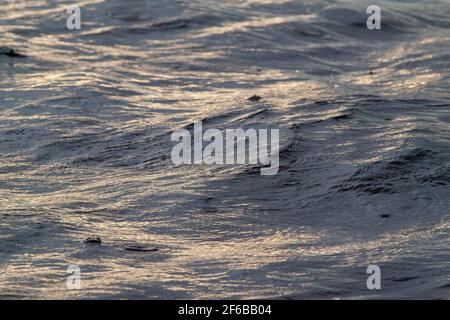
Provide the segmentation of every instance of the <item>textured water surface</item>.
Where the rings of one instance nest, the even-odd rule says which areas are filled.
[[[78,1],[82,14],[82,30],[66,30],[66,8],[72,1],[46,1],[4,0],[0,6],[0,47],[12,49],[26,58],[0,53],[0,298],[419,298],[450,298],[449,224],[450,183],[450,1],[382,1],[382,30],[370,31],[366,27],[368,1],[190,0]],[[280,172],[274,176],[260,176],[259,168],[246,166],[174,166],[170,160],[172,130],[189,127],[200,119],[205,128],[281,128]],[[382,267],[382,291],[368,291],[366,268],[373,263]],[[82,290],[66,290],[67,265],[79,265],[82,273]],[[91,235],[101,236],[103,244],[84,244],[82,240]],[[263,97],[259,102],[246,100],[254,94]],[[137,246],[160,251],[126,250]]]

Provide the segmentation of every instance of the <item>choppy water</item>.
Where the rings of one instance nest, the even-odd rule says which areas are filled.
[[[0,7],[0,44],[27,56],[23,59],[0,54],[0,298],[439,298],[450,299],[449,223],[450,183],[450,1],[397,1],[381,2],[382,31],[370,31],[365,28],[367,1],[191,0],[187,1],[145,0],[120,1],[116,0],[77,1],[82,11],[82,31],[66,30],[66,7],[74,1],[48,1],[2,0]],[[199,119],[208,128],[266,127],[281,128],[281,168],[277,176],[261,176],[258,170],[244,166],[173,166],[170,158],[172,130],[188,126]],[[381,266],[382,291],[366,290],[366,266],[373,264]],[[79,264],[82,274],[82,290],[66,290],[67,265]],[[137,252],[124,250],[131,245],[160,248],[159,252]],[[101,236],[103,245],[84,245],[82,241],[90,235]],[[257,103],[246,100],[254,93],[264,98]]]

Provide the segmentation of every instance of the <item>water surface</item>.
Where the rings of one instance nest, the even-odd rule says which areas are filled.
[[[189,0],[78,1],[82,15],[81,31],[66,30],[66,9],[73,1],[7,1],[0,6],[0,45],[28,56],[24,58],[0,56],[0,298],[327,298],[450,298],[449,282],[450,132],[450,1],[382,1],[382,30],[370,31],[366,27],[368,1]],[[201,120],[206,128],[281,128],[280,172],[275,176],[261,176],[258,168],[246,166],[174,166],[171,161],[171,132]],[[366,267],[374,263],[382,267],[382,291],[371,291],[366,289]],[[81,266],[83,290],[66,290],[66,270],[70,263]],[[103,245],[85,245],[82,240],[91,235],[101,236]],[[158,247],[158,252],[125,251],[126,246]],[[257,102],[246,99],[255,94],[264,98]]]

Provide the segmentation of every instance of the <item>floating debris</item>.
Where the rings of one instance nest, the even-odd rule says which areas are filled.
[[[181,20],[166,21],[164,22],[155,23],[151,25],[151,29],[157,28],[162,29],[181,29],[189,27],[187,21],[183,20],[179,19]]]
[[[129,246],[124,249],[130,251],[147,252],[155,252],[160,250],[157,248],[151,248],[140,246]]]
[[[84,243],[101,244],[102,242],[101,238],[97,236],[93,236],[86,238],[84,242]]]
[[[337,116],[331,118],[333,119],[336,120],[340,121],[338,120],[342,120],[350,118],[351,117],[347,114],[344,114],[340,115]]]
[[[382,213],[381,218],[388,218],[392,215],[390,214],[383,214]]]
[[[5,55],[9,57],[18,58],[24,58],[27,56],[18,53],[13,50],[13,49],[5,47],[0,47],[0,55]]]
[[[247,99],[249,101],[256,101],[256,102],[261,100],[262,98],[263,97],[256,95],[254,95]]]

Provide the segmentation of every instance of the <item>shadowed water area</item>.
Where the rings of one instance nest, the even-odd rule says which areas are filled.
[[[73,1],[3,0],[0,6],[0,277],[0,298],[346,298],[450,298],[449,222],[450,187],[450,1],[377,1],[382,10],[382,30],[368,30],[366,25],[368,1],[191,0],[187,1],[159,0],[80,0],[82,30],[66,30],[67,8]],[[280,172],[274,176],[261,176],[258,166],[173,166],[171,132],[201,120],[207,128],[280,128]],[[73,263],[81,268],[82,290],[66,290],[66,268]],[[366,268],[373,264],[381,266],[382,290],[368,291]],[[82,242],[91,235],[102,237],[102,244]],[[256,94],[263,99],[248,99]]]

